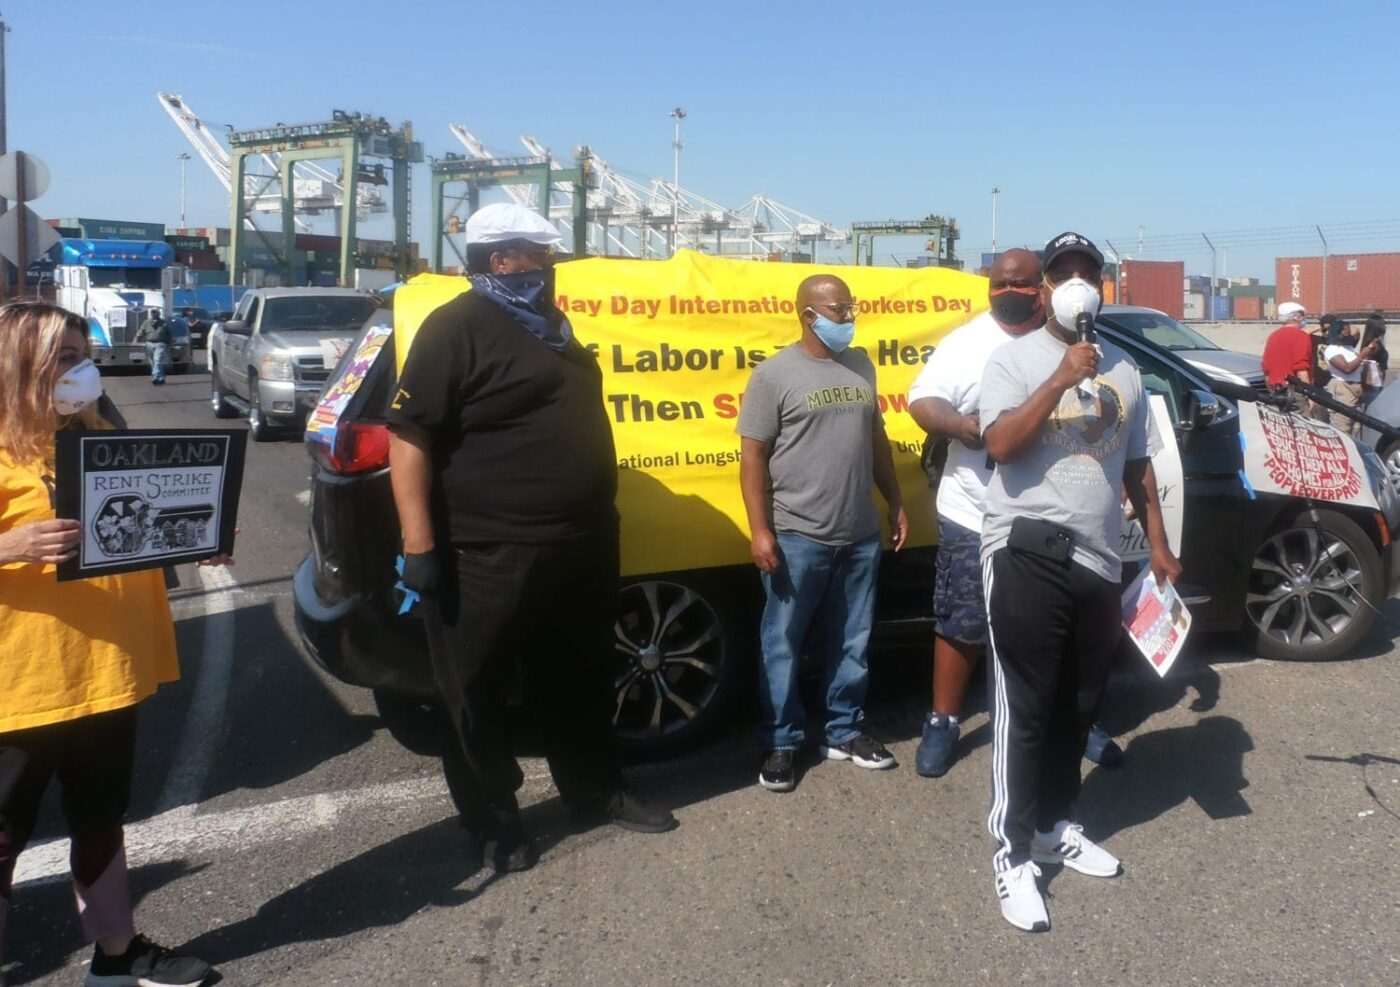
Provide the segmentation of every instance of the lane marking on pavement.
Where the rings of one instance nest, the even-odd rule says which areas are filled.
[[[446,800],[445,811],[451,811],[450,797],[444,777],[435,775],[332,793],[317,793],[264,804],[198,815],[193,805],[183,805],[124,828],[128,862],[132,868],[161,861],[191,857],[208,858],[227,852],[295,838],[333,827],[342,822],[362,821],[368,815],[423,801]],[[69,872],[69,839],[59,839],[26,849],[17,862],[15,884],[66,879]],[[549,772],[526,774],[526,783],[550,779]]]
[[[232,591],[238,584],[225,566],[196,566],[195,571],[204,587],[202,598],[205,619],[201,652],[196,663],[192,663],[196,680],[169,774],[157,802],[157,812],[164,812],[182,806],[197,804],[201,790],[212,766],[217,747],[222,738],[227,699],[233,669],[234,613],[237,605]]]

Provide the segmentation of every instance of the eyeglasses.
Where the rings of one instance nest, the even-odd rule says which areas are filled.
[[[819,307],[827,309],[834,313],[843,320],[848,319],[858,313],[859,303],[854,299],[849,303],[823,303]],[[819,306],[812,306],[815,308]]]

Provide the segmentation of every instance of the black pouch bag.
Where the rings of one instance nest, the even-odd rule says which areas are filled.
[[[1071,562],[1074,542],[1072,530],[1041,518],[1018,515],[1013,521],[1007,544],[1009,548],[1028,553],[1062,565],[1067,565]]]

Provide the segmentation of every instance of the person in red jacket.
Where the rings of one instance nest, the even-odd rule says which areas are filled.
[[[1296,377],[1310,383],[1314,364],[1313,345],[1311,337],[1303,327],[1305,312],[1303,306],[1295,302],[1286,302],[1279,306],[1278,313],[1285,323],[1269,335],[1262,358],[1262,365],[1269,387],[1276,390],[1288,387],[1289,377]]]

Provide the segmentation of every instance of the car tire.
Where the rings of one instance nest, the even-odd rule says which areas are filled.
[[[250,370],[248,378],[249,397],[247,418],[248,430],[252,439],[256,442],[268,442],[275,438],[275,432],[261,408],[257,376]]]
[[[1396,489],[1400,491],[1400,439],[1394,439],[1382,446],[1379,454],[1387,470],[1392,484]]]
[[[1301,661],[1323,661],[1351,656],[1376,622],[1376,608],[1384,599],[1384,570],[1379,552],[1369,535],[1354,520],[1336,511],[1319,509],[1299,512],[1274,529],[1253,554],[1245,602],[1247,625],[1252,629],[1256,652],[1264,658]]]
[[[622,586],[614,632],[615,649],[610,668],[613,691],[612,720],[615,740],[625,755],[649,758],[689,747],[724,720],[732,706],[740,684],[752,670],[752,654],[747,642],[752,635],[752,615],[715,580],[698,573],[637,579]]]
[[[209,360],[209,370],[211,382],[211,407],[216,418],[227,419],[238,417],[238,410],[226,400],[226,396],[215,361]]]
[[[381,721],[394,740],[413,753],[421,756],[440,757],[445,749],[451,725],[442,706],[383,689],[374,689],[373,694],[377,712]]]

